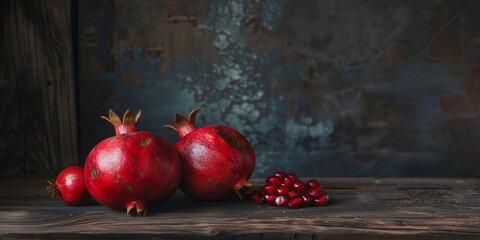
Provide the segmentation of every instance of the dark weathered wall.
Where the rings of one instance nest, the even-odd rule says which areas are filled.
[[[198,116],[198,125],[223,124],[237,129],[247,137],[254,147],[258,159],[254,176],[265,176],[278,169],[297,172],[301,176],[480,176],[480,123],[478,119],[480,106],[480,1],[385,1],[364,0],[360,1],[334,0],[302,1],[291,0],[239,1],[91,1],[81,0],[79,5],[80,57],[81,152],[83,158],[97,142],[114,134],[113,128],[98,117],[111,108],[119,112],[129,108],[135,111],[142,109],[144,113],[139,128],[160,134],[173,143],[179,139],[176,133],[161,126],[172,123],[174,113],[186,114],[195,107],[203,107]]]

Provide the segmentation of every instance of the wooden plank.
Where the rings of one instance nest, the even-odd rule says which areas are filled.
[[[5,177],[42,177],[53,176],[66,167],[78,164],[77,133],[72,44],[71,21],[71,1],[56,0],[52,1],[33,1],[19,0],[17,1],[2,1],[1,17],[3,21],[0,27],[1,36],[0,59],[0,120],[0,176]]]
[[[249,201],[240,201],[233,195],[223,201],[213,202],[196,201],[179,191],[168,201],[160,205],[148,208],[148,217],[140,218],[131,218],[121,211],[114,211],[104,207],[93,201],[85,206],[66,206],[58,198],[50,199],[44,189],[46,185],[44,180],[0,180],[0,233],[11,239],[34,238],[67,238],[78,239],[89,238],[118,239],[154,236],[160,239],[186,239],[190,238],[203,239],[219,238],[224,239],[356,239],[361,236],[373,239],[478,239],[480,235],[480,179],[343,179],[318,179],[332,199],[327,206],[302,208],[295,210],[264,205],[258,206]],[[256,192],[262,186],[262,180],[256,178],[253,182]]]

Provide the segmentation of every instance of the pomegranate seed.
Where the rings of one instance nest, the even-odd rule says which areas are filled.
[[[296,180],[300,179],[297,177],[298,176],[293,173],[289,173],[287,176]]]
[[[316,186],[319,186],[319,184],[316,180],[312,179],[310,179],[307,184],[308,189],[310,189]]]
[[[298,198],[302,195],[298,192],[299,191],[295,189],[291,189],[287,192],[286,197],[287,197],[291,199]]]
[[[288,207],[294,209],[299,208],[302,203],[302,198],[298,197],[299,198],[295,198],[289,201],[288,203]]]
[[[284,196],[279,196],[275,199],[275,203],[277,206],[284,207],[288,204],[289,199]]]
[[[266,195],[270,195],[275,194],[277,189],[276,186],[272,185],[265,185],[262,189],[265,194]]]
[[[311,206],[313,203],[314,199],[309,195],[305,195],[303,196],[302,197],[302,201],[301,205],[304,206]]]
[[[300,180],[296,180],[293,184],[293,186],[292,187],[302,193],[303,191],[304,193],[305,188],[305,184]]]
[[[258,204],[262,204],[267,203],[273,206],[287,207],[294,209],[302,206],[305,207],[314,205],[317,206],[323,206],[328,202],[329,198],[322,189],[317,180],[311,179],[306,183],[300,180],[296,174],[292,173],[286,173],[282,171],[277,171],[273,175],[266,178],[266,184],[261,189],[260,194],[256,194],[251,197],[253,201]]]
[[[281,186],[279,187],[278,187],[276,192],[278,196],[282,196],[288,193],[289,189],[289,188],[285,186]]]
[[[252,199],[255,203],[260,204],[265,204],[265,198],[262,196],[258,194],[256,194],[252,196]]]
[[[281,171],[278,171],[274,173],[274,176],[280,178],[278,179],[282,179],[288,175],[286,173]]]
[[[328,201],[329,197],[327,195],[323,195],[317,198],[315,198],[314,203],[315,206],[324,206]]]
[[[280,178],[273,176],[271,176],[267,178],[266,183],[269,185],[280,186],[282,184],[282,180]]]
[[[265,187],[262,187],[260,191],[261,195],[264,197],[268,194],[266,193],[265,193],[263,188]]]
[[[323,189],[319,186],[316,186],[314,187],[309,190],[309,194],[313,197],[316,198],[320,196],[324,195]]]
[[[283,180],[283,183],[282,184],[288,188],[292,187],[295,181],[297,181],[292,177],[287,177],[289,176],[285,177]]]
[[[275,205],[275,201],[276,197],[275,195],[266,195],[265,197],[266,203],[267,203],[274,206]]]

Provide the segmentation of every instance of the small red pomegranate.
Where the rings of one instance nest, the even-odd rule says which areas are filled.
[[[52,198],[57,195],[64,202],[70,205],[82,205],[87,203],[91,198],[91,196],[87,190],[84,180],[84,168],[75,166],[73,167],[69,167],[63,170],[57,177],[54,183],[47,181],[49,185],[46,190],[52,193]]]
[[[179,188],[193,197],[204,200],[219,200],[224,198],[233,191],[242,199],[241,191],[247,193],[251,191],[252,184],[247,181],[252,174],[255,164],[255,157],[253,149],[245,137],[235,130],[229,127],[216,125],[203,127],[197,129],[195,125],[195,116],[199,110],[199,107],[190,113],[187,119],[180,115],[176,114],[174,118],[175,126],[169,125],[164,126],[177,131],[181,138],[175,145],[180,157],[182,165],[182,181]]]
[[[85,183],[88,190],[95,200],[107,207],[118,210],[127,209],[127,214],[131,216],[146,216],[146,206],[158,203],[172,196],[178,187],[181,179],[181,168],[178,155],[174,147],[164,139],[152,133],[146,132],[137,132],[137,124],[141,111],[135,117],[128,109],[122,120],[110,109],[109,118],[101,116],[115,126],[116,135],[102,141],[91,151],[86,160],[85,167]]]

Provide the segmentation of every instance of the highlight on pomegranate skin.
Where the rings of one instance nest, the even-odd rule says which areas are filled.
[[[104,140],[97,144],[87,157],[84,169],[86,187],[94,199],[104,206],[118,210],[127,210],[127,214],[131,216],[145,216],[147,212],[147,206],[159,203],[171,197],[177,189],[181,179],[181,169],[179,157],[174,147],[164,139],[152,133],[146,132],[137,132],[137,125],[141,112],[134,116],[128,109],[122,119],[110,109],[108,118],[102,116],[102,118],[112,123],[115,128],[116,135]]]
[[[263,204],[267,203],[273,206],[286,207],[294,209],[299,207],[318,206],[325,206],[329,199],[328,195],[324,191],[316,179],[310,179],[306,184],[302,181],[293,173],[287,174],[281,171],[277,171],[273,175],[266,178],[266,184],[260,189],[260,193],[257,193],[252,196],[252,200],[257,204]]]
[[[248,181],[254,169],[255,163],[255,158],[254,151],[247,139],[237,131],[229,127],[217,125],[208,126],[199,128],[195,127],[195,117],[200,108],[196,108],[189,114],[188,119],[180,115],[176,114],[174,118],[174,125],[165,125],[164,127],[170,128],[178,132],[181,138],[175,145],[175,147],[180,157],[182,165],[182,180],[180,189],[189,195],[202,200],[219,200],[224,198],[234,191],[242,200],[242,193],[250,194],[252,184]]]
[[[84,170],[82,167],[74,166],[65,169],[58,175],[54,183],[47,181],[48,184],[47,191],[53,195],[51,197],[57,196],[64,202],[70,205],[82,205],[87,203],[91,198],[91,196],[87,190],[84,180]]]

